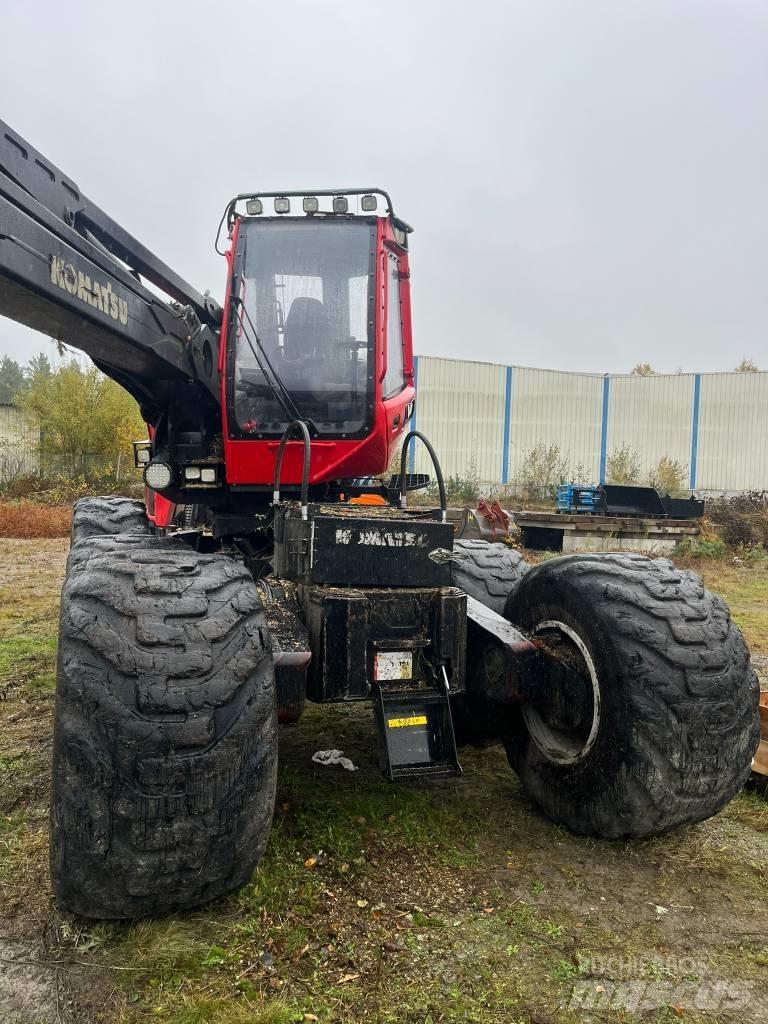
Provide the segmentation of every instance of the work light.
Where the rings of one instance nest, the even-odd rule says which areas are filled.
[[[171,466],[167,463],[158,461],[148,464],[144,471],[144,478],[147,486],[154,490],[161,490],[170,486],[173,478],[173,471]]]
[[[337,196],[333,198],[332,204],[333,212],[344,214],[348,212],[348,199],[344,196]]]
[[[364,212],[373,212],[377,210],[377,198],[372,194],[367,194],[362,196],[361,201],[361,207]]]
[[[251,199],[246,202],[246,210],[248,215],[254,216],[262,214],[263,210],[263,205],[261,199]]]
[[[303,198],[303,209],[305,213],[316,213],[319,209],[319,202],[317,197],[311,196],[307,196]]]
[[[274,211],[278,214],[288,214],[290,211],[290,200],[286,197],[278,197],[274,199]]]

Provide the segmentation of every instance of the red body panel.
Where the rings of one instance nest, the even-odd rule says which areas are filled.
[[[158,493],[153,491],[149,488],[145,487],[145,501],[147,512],[147,516],[150,521],[155,527],[162,528],[172,525],[173,519],[175,513],[176,505],[172,502]]]
[[[374,325],[375,370],[373,419],[369,434],[363,438],[313,441],[311,451],[310,484],[319,484],[343,478],[381,474],[385,471],[397,447],[397,440],[405,428],[407,407],[414,401],[412,336],[408,252],[396,244],[392,225],[388,218],[377,218],[377,250],[375,286],[378,297]],[[237,243],[239,221],[235,223],[227,258],[228,266],[227,293],[225,297],[219,360],[222,384],[221,400],[227,484],[232,485],[272,485],[279,440],[237,440],[229,437],[225,363],[228,356],[229,319],[233,257]],[[388,276],[384,271],[387,251],[397,254],[401,281],[400,289],[405,387],[401,392],[385,401],[382,396],[382,384],[386,369],[387,326],[386,321]],[[288,484],[300,483],[303,446],[298,442],[291,442],[287,447],[282,469],[282,482]]]

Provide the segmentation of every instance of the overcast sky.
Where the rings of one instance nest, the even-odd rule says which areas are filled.
[[[196,286],[222,298],[224,265],[212,248],[220,210],[235,191],[376,184],[390,190],[399,214],[412,224],[415,347],[418,353],[595,372],[626,372],[638,361],[650,361],[658,371],[730,369],[745,355],[768,369],[768,3],[761,0],[553,0],[447,2],[443,0],[316,0],[104,3],[0,0],[0,116],[76,181],[85,193]],[[25,360],[49,342],[0,317],[0,352]]]

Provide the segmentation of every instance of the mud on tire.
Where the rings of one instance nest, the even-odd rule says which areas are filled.
[[[497,613],[502,614],[510,594],[519,583],[530,567],[518,551],[500,543],[492,543],[479,539],[455,540],[453,547],[455,559],[452,563],[452,584]]]
[[[452,584],[498,614],[502,614],[510,596],[530,567],[519,552],[501,543],[491,543],[481,539],[454,540],[453,549],[456,560],[452,562]],[[498,740],[499,710],[469,691],[451,698],[451,702],[455,736],[458,744],[481,746]],[[479,655],[470,646],[467,651],[468,664]],[[520,717],[516,710],[512,715]]]
[[[600,554],[563,557],[532,568],[509,598],[505,616],[532,633],[548,622],[560,622],[580,639],[596,671],[599,694],[599,712],[589,749],[570,764],[558,760],[523,727],[506,737],[507,752],[527,791],[549,817],[579,833],[611,837],[645,837],[705,819],[720,810],[746,782],[759,736],[757,712],[758,686],[745,641],[731,621],[725,602],[705,589],[699,575],[676,569],[670,561],[629,554]]]
[[[183,910],[215,898],[247,881],[265,846],[273,810],[276,762],[274,675],[270,644],[254,582],[244,567],[220,555],[199,555],[177,540],[121,535],[98,538],[73,550],[62,595],[54,745],[51,820],[51,871],[56,898],[64,909],[93,918],[131,918]]]
[[[74,504],[70,540],[72,546],[81,540],[97,536],[131,533],[149,536],[151,528],[143,502],[137,500],[119,496],[88,496],[80,499]]]

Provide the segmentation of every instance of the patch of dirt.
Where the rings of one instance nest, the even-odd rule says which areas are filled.
[[[64,1019],[62,1013],[59,971],[52,967],[41,965],[39,949],[32,945],[0,938],[0,1020],[5,1024],[59,1024]],[[0,928],[4,924],[0,918]]]

